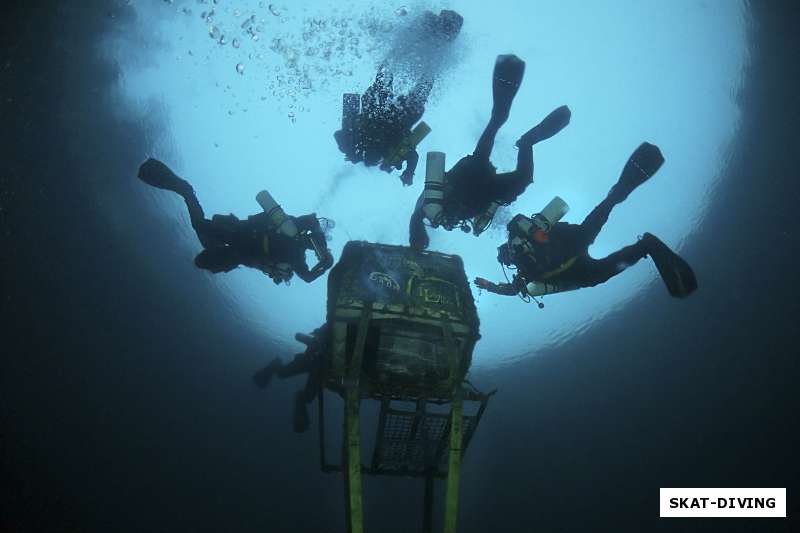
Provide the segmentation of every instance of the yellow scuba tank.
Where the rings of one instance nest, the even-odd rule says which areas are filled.
[[[442,223],[443,217],[444,180],[445,178],[445,154],[442,152],[428,152],[426,162],[426,172],[425,187],[423,193],[423,213],[433,227],[437,227]]]
[[[293,238],[297,236],[299,232],[292,218],[286,214],[279,204],[275,200],[268,191],[263,190],[257,194],[256,199],[259,204],[267,215],[269,220],[269,229],[287,236]]]
[[[397,166],[401,164],[408,152],[415,149],[418,145],[432,130],[423,120],[416,127],[399,142],[396,146],[392,147],[384,158],[384,163],[389,166]]]

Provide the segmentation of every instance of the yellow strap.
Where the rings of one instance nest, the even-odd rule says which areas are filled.
[[[269,238],[268,234],[264,233],[262,240],[262,247],[264,254],[268,256],[269,254]]]
[[[545,273],[537,277],[542,280],[551,278],[563,272],[573,266],[578,257],[579,256],[574,256],[563,263],[557,268],[551,271]]]

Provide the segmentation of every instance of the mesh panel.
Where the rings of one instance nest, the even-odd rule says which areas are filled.
[[[376,443],[375,456],[376,473],[394,473],[423,474],[431,467],[435,467],[438,473],[446,472],[447,452],[449,441],[449,414],[439,413],[398,411],[391,409],[386,409],[383,429],[379,428],[380,441]],[[464,416],[463,448],[465,449],[475,428],[476,416]]]

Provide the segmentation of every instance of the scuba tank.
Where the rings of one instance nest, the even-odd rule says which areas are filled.
[[[579,289],[580,287],[576,285],[566,284],[555,284],[551,283],[534,281],[526,284],[526,290],[527,294],[533,297],[544,296],[544,295],[570,291]]]
[[[384,163],[389,166],[396,167],[401,164],[408,152],[415,149],[422,140],[432,131],[428,124],[422,121],[396,145],[392,147],[384,158]]]
[[[444,180],[445,154],[442,152],[428,152],[426,160],[426,172],[425,187],[423,193],[423,214],[430,222],[433,228],[438,227],[443,221],[443,216]]]
[[[534,215],[531,219],[536,226],[545,232],[549,232],[555,224],[559,222],[562,217],[569,211],[569,207],[567,203],[557,195],[554,199],[549,202],[541,212]]]
[[[557,196],[540,212],[530,217],[518,213],[509,223],[507,227],[509,235],[508,241],[498,248],[498,260],[502,265],[518,267],[523,275],[527,264],[529,268],[535,268],[537,261],[537,246],[531,237],[536,230],[550,231],[568,211],[569,207],[564,200]],[[528,283],[530,296],[535,296],[568,290],[573,290],[550,283],[545,283],[538,281]]]
[[[291,238],[296,238],[299,232],[292,218],[286,214],[279,204],[275,200],[268,191],[263,190],[257,194],[256,199],[259,204],[267,215],[269,223],[269,229],[276,232]]]

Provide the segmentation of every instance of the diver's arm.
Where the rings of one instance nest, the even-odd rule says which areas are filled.
[[[406,155],[406,167],[401,176],[401,180],[405,186],[409,186],[413,184],[413,177],[419,160],[419,156],[416,150],[412,149]]]
[[[298,261],[293,266],[295,273],[305,282],[310,283],[322,275],[333,263],[333,257],[327,246],[327,241],[315,213],[298,217],[294,217],[295,224],[301,233],[308,233],[308,237],[318,258],[319,262],[310,270],[305,262],[305,257]]]
[[[517,295],[520,291],[515,283],[503,283],[497,284],[489,281],[483,278],[477,277],[474,282],[480,288],[496,294],[511,296]]]
[[[333,257],[329,250],[326,248],[323,256],[315,266],[310,271],[305,261],[294,263],[293,269],[300,279],[307,283],[311,283],[326,272],[333,265]]]
[[[316,232],[322,233],[322,230],[315,213],[310,214],[297,217],[293,217],[296,226],[300,232],[308,231],[313,233]]]
[[[324,270],[319,270],[315,272],[310,271],[305,263],[306,262],[298,262],[292,265],[293,269],[297,275],[300,279],[307,283],[311,283],[312,282],[324,273]]]

